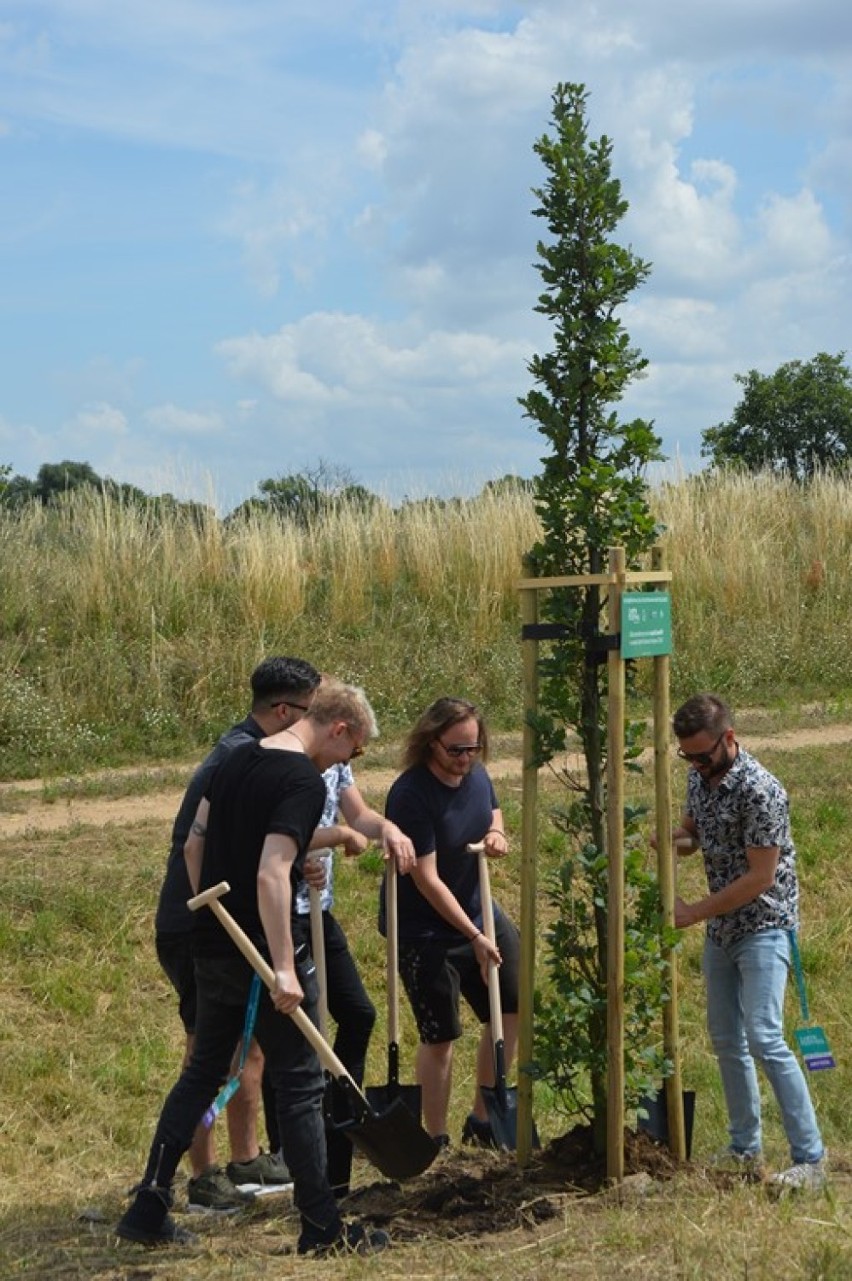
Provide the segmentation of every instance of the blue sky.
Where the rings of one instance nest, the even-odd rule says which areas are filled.
[[[734,374],[852,348],[852,12],[846,0],[725,0],[694,7],[677,0],[546,0],[520,5],[484,0],[147,0],[0,0],[0,351],[0,461],[31,477],[42,463],[71,458],[149,490],[211,499],[225,510],[254,492],[259,481],[329,460],[386,497],[470,492],[507,471],[533,475],[546,443],[521,416],[516,398],[530,390],[526,361],[549,346],[549,334],[533,311],[539,280],[532,266],[541,224],[529,189],[545,177],[531,146],[548,124],[551,91],[559,80],[583,81],[589,90],[591,130],[614,141],[614,171],[631,206],[618,237],[654,264],[652,275],[621,315],[650,368],[622,405],[623,415],[652,417],[674,466],[697,467],[702,429],[728,417],[739,396]]]

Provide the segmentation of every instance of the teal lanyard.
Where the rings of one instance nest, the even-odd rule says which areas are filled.
[[[796,930],[791,928],[788,932],[790,943],[790,951],[798,993],[802,1016],[804,1023],[810,1023],[810,1015],[800,951],[798,946]]]
[[[262,984],[258,974],[254,973],[246,1008],[240,1056],[236,1073],[228,1079],[202,1118],[201,1124],[208,1129],[212,1126],[215,1120],[239,1088],[241,1073],[245,1063],[249,1046],[253,1036]]]

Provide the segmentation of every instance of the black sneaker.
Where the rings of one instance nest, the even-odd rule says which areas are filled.
[[[361,1223],[352,1223],[344,1225],[339,1235],[330,1242],[321,1242],[312,1243],[304,1238],[304,1234],[300,1237],[297,1247],[297,1252],[300,1256],[309,1254],[315,1257],[332,1257],[336,1255],[356,1254],[360,1256],[364,1256],[379,1252],[389,1247],[391,1243],[389,1235],[381,1229],[368,1229]]]
[[[262,1152],[252,1160],[241,1162],[228,1162],[226,1169],[227,1178],[238,1188],[255,1188],[274,1187],[284,1191],[293,1188],[293,1179],[284,1160],[267,1152]]]
[[[119,1238],[148,1246],[171,1245],[189,1246],[197,1244],[198,1238],[192,1233],[178,1226],[167,1212],[172,1198],[167,1189],[143,1188],[138,1190],[134,1200],[117,1225],[116,1234]]]
[[[232,1182],[220,1167],[213,1166],[196,1178],[189,1178],[187,1185],[187,1209],[193,1213],[208,1213],[220,1215],[236,1214],[254,1203],[254,1195],[236,1186]]]
[[[464,1124],[461,1137],[462,1144],[466,1144],[494,1148],[498,1146],[495,1140],[490,1122],[480,1120],[474,1113],[470,1113],[467,1117]]]

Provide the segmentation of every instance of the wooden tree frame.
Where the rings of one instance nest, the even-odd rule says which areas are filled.
[[[619,644],[622,594],[627,586],[672,582],[662,547],[652,550],[652,569],[647,571],[627,571],[624,548],[609,548],[608,573],[520,579],[524,702],[520,935],[521,939],[518,1047],[518,1064],[533,1062],[533,1003],[535,983],[538,812],[538,775],[532,719],[538,709],[538,592],[596,585],[607,590],[607,632],[612,639],[608,652],[607,854],[608,858],[607,1015],[607,1176],[618,1183],[624,1176],[624,834],[625,663]],[[658,875],[664,924],[674,925],[675,882],[671,841],[672,819],[669,738],[670,658],[665,654],[653,658],[653,736]],[[686,1148],[679,1051],[677,986],[677,958],[671,948],[663,948],[668,968],[670,999],[662,1009],[664,1048],[674,1067],[665,1084],[670,1147],[678,1159],[685,1160]],[[533,1136],[532,1075],[522,1071],[518,1074],[517,1156],[520,1167],[530,1163]]]

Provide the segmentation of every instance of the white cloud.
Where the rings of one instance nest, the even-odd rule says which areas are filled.
[[[106,402],[97,402],[83,406],[79,409],[68,424],[69,435],[77,444],[97,443],[110,439],[128,436],[129,426],[127,417],[122,410]]]
[[[282,444],[296,464],[343,451],[356,474],[410,471],[415,461],[434,471],[535,467],[540,444],[515,403],[528,388],[526,359],[550,339],[534,307],[541,282],[532,264],[543,223],[531,217],[532,187],[546,176],[531,146],[546,126],[556,80],[584,80],[589,90],[590,136],[607,132],[630,212],[616,236],[654,266],[624,314],[629,331],[650,361],[649,377],[630,391],[624,412],[649,412],[671,446],[696,453],[700,429],[726,416],[737,397],[733,373],[844,347],[850,324],[852,63],[847,10],[835,0],[722,0],[696,8],[671,0],[502,3],[498,0],[376,0],[375,5],[313,0],[154,0],[142,7],[101,0],[7,0],[0,36],[0,117],[12,131],[2,155],[24,163],[2,217],[22,315],[35,315],[22,350],[19,402],[5,377],[0,402],[6,422],[67,423],[66,435],[32,426],[29,448],[50,459],[90,445],[96,470],[98,442],[118,441],[129,466],[142,470],[171,441],[220,463],[230,483],[279,473]],[[88,288],[96,249],[121,265],[121,283]],[[94,191],[107,216],[94,230],[84,198]],[[57,397],[35,413],[25,398],[46,385]],[[241,382],[245,399],[233,404],[227,376]],[[134,229],[120,223],[124,209],[140,209]],[[52,175],[43,193],[32,188],[33,173]],[[43,261],[58,265],[54,277],[37,277]],[[112,182],[124,184],[119,202],[109,200]]]
[[[149,408],[143,415],[144,421],[160,434],[181,437],[205,437],[221,433],[225,427],[218,411],[208,412],[190,410],[168,403]]]
[[[232,376],[248,381],[280,400],[310,408],[344,407],[356,400],[366,405],[414,405],[429,391],[449,389],[459,392],[485,384],[513,385],[529,353],[524,344],[505,342],[481,333],[452,333],[433,331],[406,339],[395,327],[377,324],[359,316],[326,313],[312,315],[269,336],[251,335],[225,340],[217,348]]]

